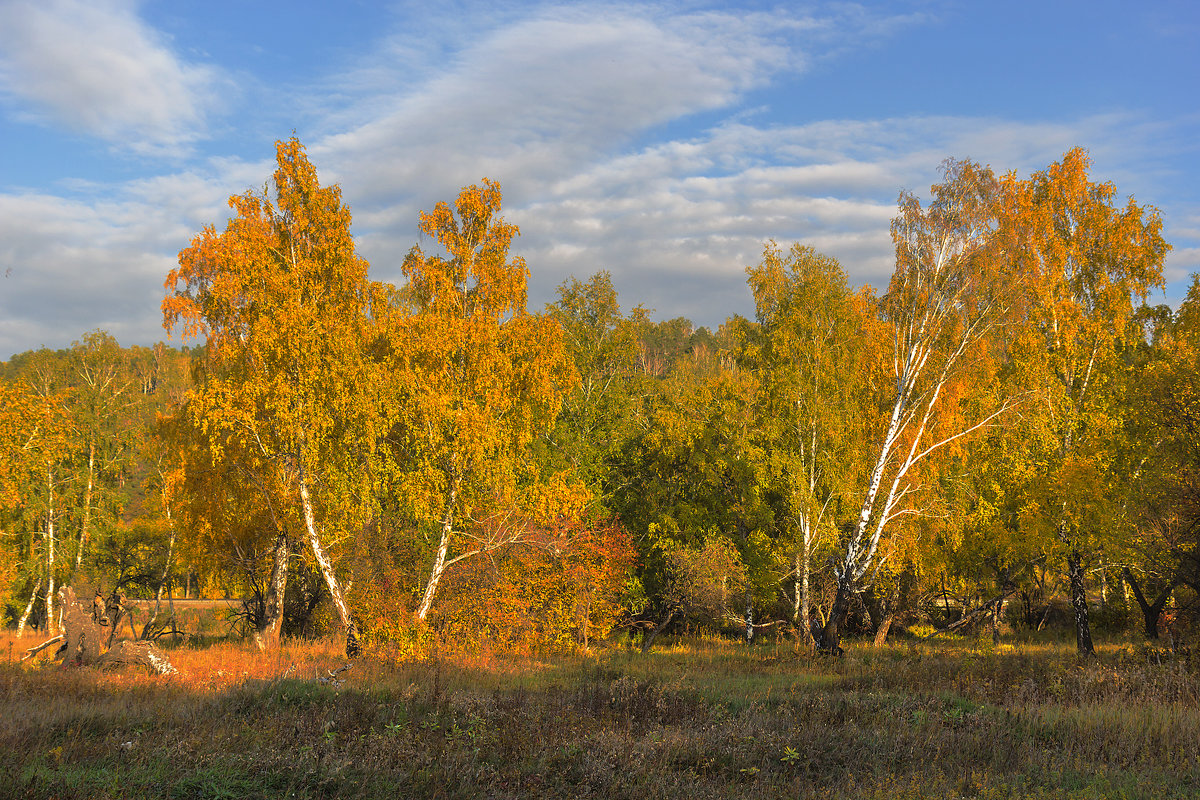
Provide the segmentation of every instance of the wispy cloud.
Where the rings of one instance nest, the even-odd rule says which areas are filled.
[[[146,154],[179,154],[188,144],[204,136],[209,113],[218,105],[219,88],[226,88],[220,72],[212,66],[182,61],[171,49],[165,38],[138,18],[131,0],[10,0],[0,5],[0,87],[10,103],[29,118],[51,121],[107,141],[120,148]]]

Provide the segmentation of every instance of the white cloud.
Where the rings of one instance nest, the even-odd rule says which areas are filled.
[[[138,18],[132,0],[11,0],[0,5],[0,88],[19,109],[31,108],[33,118],[46,118],[136,152],[159,154],[180,152],[187,144],[204,136],[208,113],[216,106],[222,78],[214,67],[183,62],[173,53],[164,38]]]
[[[0,194],[0,357],[41,345],[63,348],[87,330],[102,328],[124,343],[149,343],[165,338],[159,308],[164,293],[163,282],[178,253],[205,224],[223,225],[228,196],[262,181],[268,165],[221,161],[207,173],[193,171],[130,182],[113,191],[91,186],[92,193],[75,199],[45,194]]]
[[[697,14],[672,16],[658,8],[589,6],[481,22],[456,52],[438,44],[434,67],[401,39],[389,40],[353,71],[368,81],[327,79],[345,91],[330,104],[356,99],[328,120],[325,136],[309,138],[309,152],[324,182],[339,181],[354,215],[356,235],[377,279],[399,281],[403,255],[418,239],[415,215],[485,175],[503,182],[507,215],[524,233],[513,249],[531,265],[530,307],[539,308],[565,278],[610,269],[626,306],[642,302],[667,317],[687,315],[699,324],[717,325],[731,313],[752,313],[743,270],[760,259],[764,240],[799,241],[838,258],[853,282],[885,286],[893,266],[889,224],[900,188],[926,193],[945,157],[967,157],[1024,174],[1045,166],[1075,144],[1088,145],[1097,163],[1096,175],[1143,199],[1159,197],[1157,181],[1179,145],[1162,142],[1181,134],[1130,114],[1034,123],[980,117],[924,116],[771,125],[740,107],[748,93],[873,29],[860,11],[828,19]],[[271,162],[225,159],[115,187],[74,187],[73,200],[43,194],[0,195],[0,276],[0,338],[0,355],[42,343],[61,347],[90,328],[105,327],[126,342],[150,342],[160,337],[161,281],[190,237],[205,223],[222,224],[227,195],[262,186],[272,172]],[[1184,235],[1167,266],[1172,281],[1195,267],[1198,224],[1194,214],[1168,226],[1168,237]],[[151,32],[138,28],[153,46],[161,46]],[[686,137],[673,131],[688,122]]]

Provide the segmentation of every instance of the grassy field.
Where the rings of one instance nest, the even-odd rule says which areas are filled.
[[[787,643],[747,646],[718,638],[668,643],[647,655],[614,646],[587,655],[542,657],[456,651],[436,646],[369,652],[330,684],[317,679],[343,663],[334,644],[295,643],[268,655],[234,643],[168,650],[180,674],[156,679],[141,671],[58,670],[45,653],[32,663],[17,660],[31,641],[1,637],[0,796],[45,798],[422,797],[569,797],[1092,798],[1200,797],[1200,665],[1131,643],[1103,643],[1097,661],[1080,665],[1069,644],[1030,640],[994,649],[971,641],[898,644],[878,650],[852,644],[840,660],[798,653]]]

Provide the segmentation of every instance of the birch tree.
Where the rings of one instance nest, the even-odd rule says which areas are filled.
[[[1128,201],[1120,208],[1114,202],[1116,188],[1110,183],[1095,183],[1089,178],[1090,158],[1078,147],[1025,182],[1008,175],[1004,183],[999,242],[1018,274],[1013,299],[1019,306],[1012,351],[1016,377],[1035,393],[1035,412],[1027,416],[1033,459],[1040,466],[1030,484],[1026,524],[1045,528],[1047,542],[1066,562],[1080,655],[1093,655],[1084,578],[1086,561],[1099,545],[1098,532],[1112,516],[1104,507],[1114,495],[1103,488],[1114,467],[1131,364],[1123,355],[1141,335],[1133,315],[1152,289],[1163,287],[1162,264],[1169,247],[1161,235],[1162,222],[1157,210]]]
[[[851,524],[838,560],[836,597],[823,632],[823,648],[836,648],[852,597],[879,564],[882,546],[900,518],[921,512],[918,466],[933,454],[993,421],[1011,405],[1005,401],[971,419],[961,419],[954,387],[970,373],[976,350],[995,327],[1004,307],[1002,279],[997,260],[990,257],[988,246],[994,227],[996,181],[991,170],[969,161],[947,161],[943,164],[943,182],[932,187],[932,199],[927,208],[911,193],[902,193],[891,231],[896,251],[896,269],[878,310],[887,332],[890,373],[880,396],[879,408],[886,420],[873,451],[872,465],[856,519]]]
[[[435,543],[425,586],[413,616],[422,623],[428,616],[445,570],[458,561],[505,547],[521,539],[531,517],[558,516],[579,500],[579,491],[563,480],[538,474],[530,448],[534,438],[552,427],[566,391],[576,382],[559,323],[526,312],[527,265],[520,257],[509,258],[509,247],[520,231],[501,218],[500,185],[485,178],[482,184],[463,188],[452,206],[444,201],[420,216],[420,230],[440,243],[445,255],[427,255],[419,246],[410,250],[403,267],[407,281],[389,325],[389,359],[392,369],[392,396],[396,398],[389,440],[397,465],[396,491],[421,533]]]
[[[870,318],[867,298],[852,293],[837,261],[798,244],[784,254],[774,242],[767,243],[760,264],[747,269],[748,281],[756,303],[758,329],[747,341],[746,361],[761,379],[755,402],[765,443],[763,454],[788,511],[784,522],[795,542],[791,575],[794,582],[793,620],[799,625],[802,638],[809,639],[811,564],[818,545],[830,542],[861,458],[862,442],[869,428],[868,391],[876,321]]]
[[[359,651],[355,629],[328,547],[356,533],[370,516],[372,461],[379,417],[373,388],[381,382],[367,350],[374,338],[372,309],[383,301],[382,288],[368,280],[368,264],[356,254],[350,231],[351,216],[336,185],[322,188],[299,140],[278,141],[273,200],[264,193],[249,192],[229,198],[234,214],[222,234],[207,226],[179,256],[179,267],[167,275],[163,326],[206,341],[199,383],[189,394],[184,410],[193,426],[203,433],[218,460],[225,454],[227,441],[279,469],[299,508],[305,538],[325,581],[345,633],[349,656]]]

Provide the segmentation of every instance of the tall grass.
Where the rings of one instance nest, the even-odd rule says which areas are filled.
[[[343,663],[336,643],[290,643],[267,655],[234,643],[169,651],[179,675],[159,679],[137,671],[59,670],[44,654],[35,663],[17,661],[22,647],[0,638],[0,754],[0,796],[23,797],[641,797],[1194,797],[1200,793],[1200,676],[1192,663],[1116,643],[1103,647],[1095,663],[1080,664],[1067,644],[1037,640],[998,650],[958,641],[850,649],[841,660],[811,656],[786,644],[749,646],[720,639],[683,640],[646,655],[616,646],[583,655],[546,657],[514,656],[479,648],[461,649],[425,637],[402,648],[373,650],[329,683],[319,681]]]

